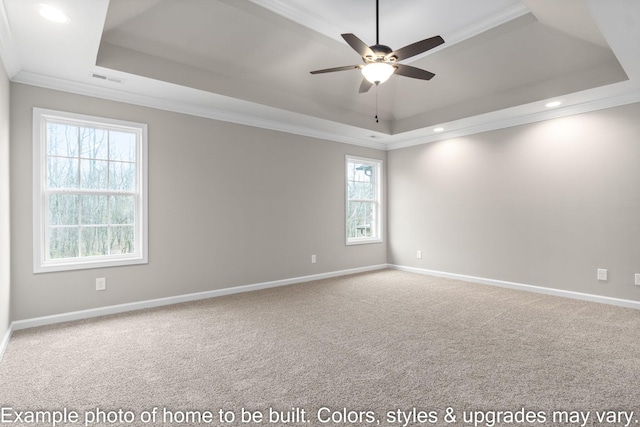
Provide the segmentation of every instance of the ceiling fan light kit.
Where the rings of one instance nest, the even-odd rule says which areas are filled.
[[[395,70],[393,66],[388,63],[382,62],[372,62],[363,67],[361,71],[363,75],[370,83],[378,85],[378,84],[383,83],[388,80]]]
[[[429,80],[434,77],[434,73],[414,67],[397,63],[400,61],[422,53],[434,48],[444,43],[444,39],[439,35],[413,43],[395,51],[388,47],[379,43],[379,7],[378,0],[376,0],[376,44],[372,46],[367,45],[355,35],[350,33],[340,34],[343,38],[362,58],[365,65],[351,65],[311,71],[311,74],[317,74],[356,69],[360,69],[364,77],[359,90],[360,94],[366,92],[375,84],[376,86],[387,81],[392,74],[396,74],[416,79]]]

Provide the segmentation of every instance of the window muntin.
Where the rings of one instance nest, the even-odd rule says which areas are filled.
[[[382,180],[381,161],[347,156],[346,161],[346,244],[353,244],[382,242],[381,229],[382,219],[381,208]]]
[[[36,108],[34,112],[34,272],[55,271],[146,263],[147,232],[146,125]]]

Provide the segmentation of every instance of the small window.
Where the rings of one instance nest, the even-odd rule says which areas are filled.
[[[147,126],[142,124],[34,108],[34,190],[34,273],[147,263]]]
[[[346,241],[347,245],[381,242],[382,238],[381,232],[382,216],[381,198],[382,192],[381,184],[382,180],[381,161],[347,156],[346,161]]]

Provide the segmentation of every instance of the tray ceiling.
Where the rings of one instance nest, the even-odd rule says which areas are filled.
[[[545,101],[558,99],[564,102],[555,115],[639,100],[638,47],[628,39],[640,36],[640,2],[595,0],[488,0],[481,3],[473,0],[380,1],[380,42],[396,48],[440,33],[446,44],[404,62],[437,73],[430,82],[396,76],[365,94],[357,94],[362,75],[356,70],[317,75],[308,74],[310,70],[360,63],[360,57],[340,38],[341,33],[352,32],[369,44],[375,43],[375,1],[367,0],[340,1],[282,0],[253,1],[225,0],[63,0],[51,1],[71,17],[69,22],[63,25],[44,22],[37,14],[38,0],[1,0],[8,25],[0,51],[14,81],[62,89],[225,120],[379,148],[394,148],[549,116]],[[434,135],[433,127],[445,127],[443,135]],[[373,120],[377,110],[380,122]]]

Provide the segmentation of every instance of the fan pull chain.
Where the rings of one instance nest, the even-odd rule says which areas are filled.
[[[375,88],[376,94],[375,93],[376,102],[376,106],[375,117],[376,123],[379,123],[378,114],[378,85],[376,85],[376,90]]]

